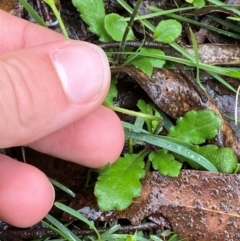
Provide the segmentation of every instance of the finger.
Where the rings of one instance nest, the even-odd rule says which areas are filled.
[[[0,38],[0,53],[2,53],[34,46],[43,44],[49,42],[60,40],[64,40],[64,36],[48,29],[13,16],[1,10],[0,11],[0,21],[1,25]]]
[[[0,83],[1,87],[0,92],[0,123],[0,135],[8,138],[0,138],[0,147],[6,147],[27,144],[43,137],[79,119],[95,109],[101,104],[109,88],[110,76],[110,72],[107,58],[103,51],[99,48],[93,45],[78,41],[58,41],[35,47],[4,54],[0,56],[0,70],[1,74]]]
[[[46,215],[52,206],[54,199],[54,191],[52,186],[47,177],[40,171],[33,166],[16,161],[4,155],[0,155],[0,219],[12,225],[19,227],[28,227],[34,225]]]
[[[42,152],[87,166],[96,168],[102,166],[107,163],[112,163],[118,158],[123,148],[124,140],[124,132],[120,121],[116,114],[107,108],[102,106],[96,110],[80,120],[48,136],[29,145],[32,148]]]

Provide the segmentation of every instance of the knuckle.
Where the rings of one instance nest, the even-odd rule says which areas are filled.
[[[11,115],[15,118],[14,123],[20,128],[29,128],[29,124],[37,121],[38,113],[36,106],[36,102],[33,93],[35,93],[34,88],[37,88],[34,85],[34,75],[27,65],[21,59],[14,56],[14,58],[8,58],[0,65],[1,71],[1,76],[0,81],[3,87],[0,90],[0,99],[2,95],[2,97],[7,99],[8,103],[4,100],[1,101],[4,112],[11,111]]]

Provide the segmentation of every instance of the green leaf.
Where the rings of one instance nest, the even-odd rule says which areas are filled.
[[[208,159],[211,163],[215,165],[219,171],[219,172],[226,173],[233,173],[237,167],[237,161],[238,161],[236,156],[231,148],[219,148],[215,145],[210,145],[212,144],[199,147],[201,146],[195,146],[191,149],[194,151],[198,153]]]
[[[154,66],[155,67],[158,68],[162,68],[166,61],[159,58],[149,57],[137,56],[137,57],[130,61],[129,63],[134,65],[135,67],[140,69],[149,76],[151,76],[153,71]],[[154,54],[160,56],[164,56],[165,54],[164,52],[158,49],[141,48],[139,52],[141,54]]]
[[[106,103],[110,105],[114,105],[114,98],[116,98],[118,94],[118,91],[116,87],[117,80],[116,77],[112,77],[112,78],[109,90],[107,95],[104,101],[104,103]]]
[[[205,5],[205,0],[193,0],[193,6],[196,7],[204,7]]]
[[[72,190],[65,186],[61,183],[51,178],[49,178],[49,179],[52,184],[68,194],[74,198],[76,195]]]
[[[107,33],[104,27],[104,20],[106,15],[105,14],[104,4],[102,0],[72,0],[73,4],[80,13],[81,17],[85,23],[87,23],[91,32],[99,36],[101,42],[107,42],[112,41],[110,37]]]
[[[168,153],[166,149],[160,149],[162,150],[155,151],[150,153],[149,158],[150,161],[152,161],[153,168],[156,170],[157,170],[164,175],[170,176],[173,177],[177,177],[179,176],[182,165],[182,164],[175,160],[174,156],[173,155]]]
[[[108,33],[112,38],[113,40],[118,41],[122,41],[123,36],[125,31],[127,27],[127,23],[123,21],[118,21],[124,19],[123,17],[115,13],[111,13],[113,14],[109,14],[105,17],[104,24],[105,28]],[[132,30],[130,29],[129,33],[126,40],[134,40],[135,38],[135,37]]]
[[[170,43],[175,41],[180,35],[182,31],[182,27],[180,23],[178,21],[170,19],[171,20],[164,20],[159,23],[155,29],[153,37],[155,41],[157,41],[165,43]]]
[[[184,117],[181,117],[177,120],[176,125],[171,128],[168,134],[168,136],[177,138],[192,144],[200,144],[204,143],[207,139],[210,139],[216,136],[221,126],[221,121],[220,117],[211,110],[202,110],[200,111],[190,111],[185,114]]]
[[[141,187],[140,178],[144,177],[145,172],[144,169],[144,162],[143,160],[147,153],[141,153],[139,154],[127,154],[123,157],[118,158],[118,159],[115,163],[111,165],[109,169],[99,176],[98,180],[95,186],[94,193],[97,198],[98,204],[100,209],[104,211],[112,210],[114,209],[119,210],[123,210],[127,208],[131,203],[133,198],[139,196],[141,192]]]

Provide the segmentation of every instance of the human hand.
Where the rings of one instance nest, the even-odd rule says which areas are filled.
[[[107,163],[115,161],[123,148],[124,134],[120,122],[115,113],[101,105],[109,88],[110,74],[107,58],[100,48],[81,41],[66,41],[63,36],[54,32],[12,16],[0,10],[0,21],[1,25],[0,38],[0,114],[0,147],[4,148],[14,146],[25,145],[45,153],[91,167],[99,167]],[[44,217],[51,207],[54,199],[54,191],[46,176],[40,171],[34,167],[14,160],[4,155],[0,155],[0,219],[19,227],[27,227],[36,223]]]

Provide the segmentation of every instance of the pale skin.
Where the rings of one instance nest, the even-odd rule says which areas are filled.
[[[80,41],[66,41],[62,35],[22,20],[0,11],[0,93],[0,148],[24,145],[54,156],[90,167],[100,167],[107,163],[112,163],[117,159],[123,147],[124,135],[121,123],[115,113],[101,105],[108,91],[110,80],[110,73],[107,58],[101,49]],[[54,200],[54,191],[45,174],[34,167],[14,160],[4,155],[0,155],[0,219],[19,227],[28,227],[40,221],[50,209]],[[71,71],[71,76],[67,75],[63,78],[62,64],[75,71]],[[71,78],[71,84],[68,83],[68,78]]]

